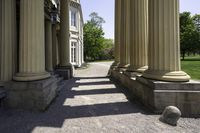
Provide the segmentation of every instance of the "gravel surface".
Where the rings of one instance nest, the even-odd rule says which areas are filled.
[[[74,79],[64,82],[64,87],[61,91],[59,96],[54,100],[52,104],[46,112],[32,112],[16,110],[0,109],[0,133],[200,133],[200,119],[181,118],[179,121],[178,126],[174,127],[163,123],[159,121],[159,115],[153,114],[146,109],[141,105],[134,101],[130,102],[126,99],[128,94],[123,87],[114,83],[106,76],[108,72],[109,67],[112,62],[101,62],[97,63],[90,63],[89,68],[76,70]]]

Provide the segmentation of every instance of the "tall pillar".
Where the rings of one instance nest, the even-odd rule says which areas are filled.
[[[52,56],[53,63],[53,67],[54,69],[57,65],[57,49],[58,45],[57,41],[58,43],[57,38],[57,24],[53,24],[52,29],[52,50],[53,54],[52,52],[53,58]]]
[[[125,38],[126,52],[126,59],[125,57],[126,61],[126,65],[128,65],[129,67],[130,63],[130,1],[133,1],[131,0],[125,0]]]
[[[143,76],[147,78],[158,80],[171,81],[189,81],[190,77],[185,72],[181,71],[180,62],[180,50],[179,29],[179,0],[149,0],[149,54],[149,68],[148,70],[144,72]]]
[[[45,71],[45,52],[44,31],[44,0],[21,0],[20,3],[20,33],[19,54],[19,73],[16,74],[13,79],[17,81],[30,81],[44,79],[50,77],[50,74]]]
[[[7,81],[12,80],[14,67],[14,49],[16,45],[16,1],[14,0],[0,0],[0,86],[2,86],[5,81]]]
[[[148,0],[132,0],[130,1],[131,9],[130,7],[131,17],[131,23],[130,30],[131,28],[130,36],[131,34],[130,59],[130,64],[129,71],[140,72],[144,72],[147,68],[148,59],[147,55],[148,37]]]
[[[60,16],[60,30],[59,37],[60,35],[59,46],[59,53],[60,51],[59,58],[59,66],[57,70],[56,68],[56,73],[63,77],[65,79],[69,79],[73,77],[73,67],[70,61],[70,39],[69,41],[70,35],[69,18],[69,8],[70,0],[61,0],[60,7],[61,5]]]
[[[119,67],[122,68],[126,68],[128,67],[127,56],[127,52],[126,37],[126,15],[127,17],[126,13],[127,7],[126,9],[127,4],[125,3],[128,1],[124,0],[120,0],[121,5],[120,14],[121,18],[120,16],[120,62]]]
[[[61,55],[61,48],[60,44],[61,46],[60,39],[60,30],[58,30],[57,33],[57,41],[58,45],[57,50],[58,54],[57,52],[57,65],[61,64],[60,63]]]
[[[118,66],[120,62],[120,23],[121,19],[120,21],[121,17],[121,0],[115,0],[115,43],[114,41],[115,45],[115,47],[114,51],[115,49],[114,53],[115,57],[115,63],[114,61],[113,66]]]
[[[46,69],[48,72],[52,72],[53,70],[53,53],[52,38],[52,24],[50,20],[45,20],[45,63]]]
[[[82,53],[82,58],[81,59],[82,60],[82,65],[84,63],[84,45],[83,42],[81,43],[81,53]],[[82,40],[83,41],[83,40]]]
[[[70,1],[68,0],[61,0],[61,5],[60,3],[61,8],[60,15],[60,48],[61,48],[60,50],[61,54],[60,63],[60,67],[67,67],[72,66],[70,62],[70,43],[69,38],[70,34],[69,25],[69,5]]]

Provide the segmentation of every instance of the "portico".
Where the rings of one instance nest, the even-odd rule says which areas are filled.
[[[200,82],[198,82],[191,80],[189,75],[181,70],[180,61],[180,50],[179,27],[179,0],[116,0],[115,7],[115,54],[115,62],[111,68],[111,77],[119,81],[131,91],[133,96],[155,112],[162,112],[166,106],[174,105],[180,108],[184,116],[196,116],[200,112],[200,108],[198,108],[196,102],[200,100],[196,95],[200,95]],[[131,64],[128,68],[126,64]]]
[[[197,104],[200,99],[200,83],[190,80],[190,76],[181,70],[180,60],[179,21],[179,0],[115,0],[115,61],[111,68],[111,76],[123,84],[141,101],[147,106],[151,108],[156,112],[161,112],[166,106],[171,105],[178,106],[185,116],[198,115],[200,112],[200,106]],[[7,97],[5,102],[8,107],[21,108],[33,110],[44,110],[57,95],[58,84],[61,79],[56,73],[66,79],[73,77],[73,66],[70,61],[70,57],[76,54],[71,55],[70,51],[71,47],[70,40],[69,12],[70,0],[1,0],[0,5],[0,86],[3,86],[7,91]],[[83,50],[83,44],[77,47]],[[16,13],[17,9],[21,11],[17,15]],[[81,56],[84,52],[80,53],[76,55]],[[83,62],[82,58],[79,62]]]
[[[59,82],[62,78],[55,74],[57,69],[64,71],[61,76],[68,80],[73,74],[73,70],[69,60],[70,55],[69,48],[70,50],[69,37],[69,12],[70,0],[61,0],[61,4],[58,0],[19,0],[0,0],[0,7],[1,12],[0,19],[0,55],[0,84],[7,92],[7,96],[5,100],[5,105],[12,108],[19,108],[31,110],[44,110],[56,96]],[[61,5],[61,10],[59,7]]]

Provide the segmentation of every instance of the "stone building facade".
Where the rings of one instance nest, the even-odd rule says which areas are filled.
[[[70,79],[73,75],[73,70],[74,66],[80,67],[84,61],[83,60],[83,20],[80,2],[79,0],[1,0],[0,3],[0,86],[6,90],[6,94],[5,105],[9,107],[36,110],[44,110],[56,96],[60,80],[65,79]]]
[[[83,48],[84,50],[83,39],[83,24],[84,26],[82,11],[80,3],[80,0],[73,0],[72,2],[71,0],[70,9],[70,42],[71,46],[70,53],[72,66],[73,64],[76,67],[81,67],[81,66],[84,62],[84,53]]]

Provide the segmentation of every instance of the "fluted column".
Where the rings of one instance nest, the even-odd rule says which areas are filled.
[[[147,55],[148,37],[148,0],[132,0],[130,1],[131,9],[130,7],[131,17],[131,24],[130,28],[131,30],[130,35],[131,35],[130,57],[130,64],[129,71],[142,72],[144,72],[147,68],[148,63],[147,61],[148,59]]]
[[[127,54],[126,51],[127,53],[126,37],[126,15],[127,17],[126,13],[127,7],[126,9],[127,4],[125,3],[128,1],[124,0],[120,0],[121,5],[120,14],[120,22],[119,20],[120,24],[120,62],[119,67],[123,68],[127,68],[128,66],[127,58]]]
[[[44,0],[21,0],[20,3],[20,33],[19,54],[19,71],[14,78],[14,80],[21,81],[30,81],[44,79],[50,77],[50,74],[45,71],[45,56],[44,27]]]
[[[60,63],[61,57],[61,48],[60,35],[60,30],[58,30],[57,33],[57,41],[58,45],[57,50],[58,51],[57,56],[57,65],[61,64]]]
[[[131,0],[125,0],[125,38],[126,52],[126,58],[125,56],[126,61],[126,65],[128,65],[129,67],[130,63],[130,1],[133,1]]]
[[[115,52],[114,50],[115,59],[115,63],[114,61],[113,66],[118,66],[120,62],[120,27],[121,11],[121,0],[115,0],[115,43],[114,41],[115,45],[115,50],[114,48]]]
[[[69,29],[69,6],[70,0],[61,0],[61,4],[59,5],[61,5],[60,18],[60,49],[61,47],[60,52],[61,52],[60,55],[61,55],[60,60],[60,67],[66,67],[71,66],[70,59],[70,45],[69,38],[70,34]]]
[[[53,53],[52,38],[52,24],[50,20],[45,20],[45,58],[46,56],[45,61],[46,69],[48,72],[52,72],[53,70]]]
[[[57,36],[57,24],[53,24],[52,29],[52,47],[53,51],[52,49],[53,54],[52,52],[53,56],[52,59],[53,57],[53,67],[55,68],[57,64],[57,49],[58,45]]]
[[[14,0],[0,0],[0,86],[3,85],[3,82],[11,80],[13,76],[14,64],[14,50],[16,43],[16,1]]]
[[[171,81],[188,81],[190,78],[185,72],[181,71],[180,62],[180,50],[179,29],[179,0],[149,0],[149,54],[149,69],[144,73],[144,77],[158,80]]]

